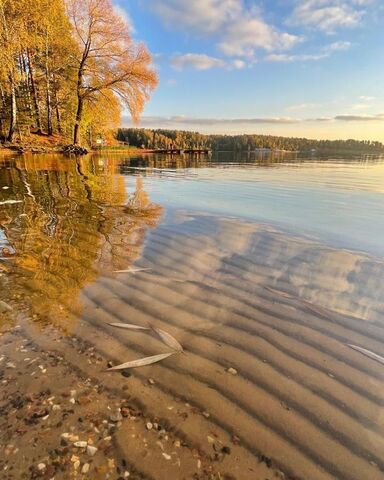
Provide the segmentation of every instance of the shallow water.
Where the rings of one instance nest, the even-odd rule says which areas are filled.
[[[263,157],[228,157],[228,153],[211,159],[168,158],[151,156],[133,157],[99,155],[76,160],[57,156],[22,156],[0,160],[0,299],[13,306],[14,315],[3,314],[3,324],[19,328],[18,332],[42,349],[61,339],[60,354],[85,375],[97,379],[112,389],[122,388],[122,377],[102,372],[101,365],[73,351],[73,341],[84,342],[104,359],[118,363],[168,350],[154,335],[121,331],[109,326],[109,321],[156,325],[174,335],[183,346],[186,354],[174,356],[159,364],[132,371],[132,377],[123,379],[132,395],[149,416],[163,419],[172,433],[211,458],[213,445],[231,444],[232,454],[214,461],[215,471],[239,479],[259,478],[346,479],[384,479],[383,365],[348,347],[351,343],[383,356],[384,270],[384,160],[379,158],[303,159],[295,156]],[[197,462],[170,466],[144,460],[139,449],[134,455],[121,432],[116,444],[143,478],[185,478],[192,478]],[[172,404],[175,400],[205,415],[175,414]],[[152,377],[157,383],[149,390],[141,385]],[[239,372],[234,376],[226,372],[231,366]],[[132,266],[146,268],[133,274]]]

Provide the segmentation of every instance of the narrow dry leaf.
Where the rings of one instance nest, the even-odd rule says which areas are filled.
[[[113,272],[116,273],[134,273],[138,272],[152,270],[149,268],[140,268],[132,267],[125,270],[118,270]]]
[[[160,329],[155,327],[151,327],[158,335],[165,344],[174,350],[178,352],[182,352],[183,348],[179,342],[171,335],[163,330]]]
[[[381,356],[373,352],[361,347],[355,345],[349,344],[348,345],[349,347],[372,359],[384,365],[384,357]]]
[[[135,330],[150,330],[150,328],[137,325],[133,324],[123,323],[109,323],[109,325],[115,327],[124,329]]]
[[[108,371],[119,370],[140,367],[152,364],[160,361],[167,358],[172,355],[176,353],[174,352],[169,352],[171,353],[166,353],[148,357],[143,358],[124,363],[120,365],[113,367],[109,368]]]

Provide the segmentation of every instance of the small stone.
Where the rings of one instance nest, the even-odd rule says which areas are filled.
[[[231,451],[230,447],[226,446],[225,446],[221,449],[222,453],[229,455],[231,452]]]
[[[13,310],[13,308],[5,302],[0,300],[0,313],[2,313],[9,312]]]
[[[172,457],[168,454],[164,453],[162,453],[163,457],[167,460],[170,460],[171,458]]]
[[[81,473],[85,474],[89,472],[90,465],[87,463],[85,463],[82,468]]]
[[[75,455],[72,455],[70,460],[71,460],[72,463],[74,463],[78,461],[79,461],[79,457]]]
[[[122,417],[121,410],[119,409],[117,409],[116,413],[109,416],[111,417],[109,417],[110,421],[111,421],[116,423],[122,420],[123,416]]]
[[[237,370],[231,367],[227,369],[227,372],[231,374],[232,375],[237,375],[238,371],[237,373]]]
[[[210,416],[211,415],[207,412],[205,410],[202,414],[205,418],[209,418]]]
[[[91,446],[93,445],[88,445],[87,448],[87,454],[92,457],[96,454],[97,450],[98,450],[97,447]]]
[[[130,476],[130,472],[126,471],[124,473],[124,478],[128,478]]]
[[[74,441],[74,446],[80,448],[86,448],[87,446],[87,442],[85,441],[76,441],[75,443]]]
[[[149,421],[146,425],[147,430],[152,430],[153,426],[154,425],[150,422]]]
[[[15,369],[16,367],[16,365],[15,364],[11,362],[7,362],[6,365],[7,368]]]
[[[39,471],[42,471],[46,469],[46,465],[43,463],[39,463],[37,467]]]
[[[69,402],[72,404],[75,404],[76,402],[75,398],[71,397],[73,398],[70,398]]]
[[[152,385],[156,384],[155,383],[154,379],[150,378],[149,377],[148,382]]]
[[[80,466],[80,461],[78,460],[79,461],[74,462],[73,466],[76,471]]]

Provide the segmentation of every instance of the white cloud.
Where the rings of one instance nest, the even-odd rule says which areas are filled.
[[[237,70],[246,68],[247,65],[246,62],[240,59],[234,59],[231,63],[231,64],[235,70],[236,68]]]
[[[222,68],[226,66],[226,63],[221,59],[202,54],[187,53],[183,55],[176,55],[171,59],[171,63],[174,68],[178,70],[181,70],[186,67],[190,67],[194,68],[198,70],[206,70],[217,67],[221,67]]]
[[[362,121],[364,122],[369,121],[367,122],[376,121],[384,121],[384,114],[370,115],[362,115],[344,114],[342,115],[338,115],[334,118],[337,120],[352,122],[353,121]]]
[[[246,0],[146,0],[145,5],[150,7],[163,21],[168,26],[173,29],[182,29],[192,34],[197,32],[218,37],[218,46],[225,55],[241,57],[253,57],[257,49],[263,49],[271,52],[275,50],[288,50],[298,43],[303,38],[279,30],[265,21],[258,8],[248,8]]]
[[[222,59],[203,54],[191,53],[186,54],[178,55],[173,56],[171,60],[171,65],[177,70],[181,70],[185,68],[193,68],[200,71],[207,70],[213,68],[226,68],[229,70],[238,70],[243,69],[247,66],[246,62],[240,59],[236,59],[229,61],[225,61]]]
[[[376,99],[374,98],[376,97],[370,96],[361,96],[358,98],[362,101],[370,102]]]
[[[337,51],[345,51],[351,48],[351,43],[347,41],[337,41],[339,42],[335,42],[324,47],[324,51],[330,52]]]
[[[225,23],[229,21],[240,13],[242,6],[241,0],[150,0],[145,0],[145,6],[149,5],[152,11],[156,13],[163,20],[165,24],[171,28],[189,28],[206,33],[211,33],[215,32]]]
[[[294,55],[282,54],[271,54],[265,57],[265,60],[272,62],[281,62],[288,63],[302,61],[302,62],[311,61],[315,61],[323,59],[330,56],[324,53],[320,54],[298,54]]]
[[[271,54],[265,57],[265,60],[273,62],[283,62],[287,63],[294,62],[316,61],[324,59],[329,57],[333,53],[339,51],[344,51],[349,49],[352,43],[344,41],[340,41],[324,46],[318,53],[310,54],[295,54],[291,55],[287,54]]]
[[[236,126],[247,127],[267,125],[302,125],[306,124],[342,122],[384,122],[384,114],[368,115],[341,114],[333,117],[326,117],[299,119],[287,117],[266,117],[244,118],[207,118],[189,117],[181,115],[168,117],[156,116],[143,116],[140,123],[142,127],[155,128],[163,127],[178,129],[191,129],[211,127],[215,128]],[[132,121],[130,117],[124,117],[122,122],[123,126],[132,126]]]
[[[263,49],[269,51],[290,49],[300,41],[300,37],[286,33],[282,33],[278,31],[273,27],[266,23],[262,18],[255,16],[247,18],[242,17],[228,25],[224,32],[224,37],[219,46],[224,54],[232,56],[240,56],[253,57],[257,49]]]
[[[287,23],[290,25],[303,25],[307,27],[318,29],[331,33],[340,28],[349,28],[354,27],[360,24],[366,12],[365,7],[375,0],[297,0],[297,4]]]

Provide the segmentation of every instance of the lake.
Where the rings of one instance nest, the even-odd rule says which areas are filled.
[[[0,380],[3,384],[0,399],[0,469],[4,478],[82,478],[88,474],[93,479],[190,479],[384,480],[384,319],[384,158],[371,156],[307,158],[294,154],[235,155],[223,152],[210,157],[192,158],[148,155],[100,154],[75,159],[51,154],[0,157],[0,301]],[[119,371],[105,369],[125,362],[172,351],[166,333],[173,335],[185,350],[149,366]],[[150,330],[129,330],[113,327],[111,323],[132,323]]]

